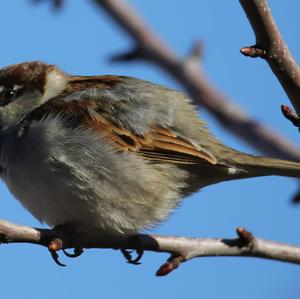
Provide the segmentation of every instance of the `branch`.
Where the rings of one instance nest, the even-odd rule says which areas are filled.
[[[166,263],[161,266],[157,273],[158,276],[166,275],[178,267],[181,263],[197,257],[224,256],[233,256],[256,257],[275,260],[297,264],[300,264],[300,247],[254,238],[251,233],[242,228],[237,229],[238,238],[232,239],[226,239],[192,238],[168,236],[150,235],[143,234],[133,237],[129,237],[105,236],[91,233],[85,234],[77,232],[73,234],[67,233],[63,234],[62,232],[55,229],[43,229],[17,225],[0,219],[0,243],[28,243],[40,245],[47,247],[50,251],[52,256],[57,255],[56,251],[69,248],[75,248],[75,254],[66,254],[69,256],[74,257],[79,255],[83,252],[83,248],[109,248],[122,250],[127,260],[131,263],[138,264],[131,257],[127,249],[132,249],[141,252],[146,251],[163,252],[171,254],[171,256]]]
[[[114,56],[114,60],[129,61],[136,59],[142,59],[155,64],[165,71],[184,87],[191,96],[195,104],[204,107],[209,110],[226,129],[230,131],[253,147],[266,154],[283,158],[294,160],[300,160],[300,154],[298,149],[281,136],[254,120],[244,111],[231,102],[211,85],[195,63],[195,59],[181,59],[158,38],[144,23],[137,13],[127,3],[122,0],[94,0],[98,7],[103,8],[120,26],[133,40],[135,44],[134,49],[127,53]]]
[[[265,59],[282,86],[293,105],[298,115],[300,115],[300,69],[284,41],[269,8],[267,0],[239,0],[248,18],[256,37],[256,45],[254,46],[242,48],[241,52],[247,56],[254,57],[260,57]]]

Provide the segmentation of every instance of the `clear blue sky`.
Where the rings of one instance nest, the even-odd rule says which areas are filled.
[[[140,266],[126,264],[120,253],[112,250],[87,250],[84,255],[74,260],[61,258],[69,265],[62,269],[53,263],[46,249],[31,245],[2,245],[0,249],[1,275],[1,297],[6,298],[83,298],[241,298],[298,298],[300,266],[264,260],[241,258],[201,258],[186,263],[168,277],[158,278],[153,275],[158,267],[168,257],[164,254],[146,253]],[[250,112],[253,116],[299,144],[299,136],[296,131],[281,115],[279,104],[288,102],[283,91],[265,63],[259,60],[246,59],[239,54],[239,47],[254,43],[253,34],[238,1],[214,0],[163,1],[133,0],[131,2],[160,36],[181,55],[186,55],[195,39],[201,39],[204,43],[203,69],[218,88]],[[12,0],[1,3],[0,31],[1,35],[1,66],[28,60],[41,60],[56,64],[69,73],[86,75],[97,74],[121,74],[139,77],[166,85],[177,89],[181,88],[156,68],[140,63],[132,64],[108,64],[107,59],[110,55],[130,48],[131,42],[110,20],[107,16],[93,6],[91,2],[82,0],[66,1],[66,6],[61,13],[53,13],[47,4],[32,6],[29,1]],[[206,189],[186,200],[170,219],[153,232],[157,233],[187,236],[216,237],[233,237],[236,226],[244,226],[260,237],[300,245],[299,229],[300,207],[291,206],[289,199],[297,189],[296,181],[284,178],[270,177],[221,184]],[[293,0],[287,1],[269,1],[275,17],[294,55],[300,62],[299,23],[300,1]],[[5,186],[1,184],[0,217],[18,223],[41,226],[8,192]],[[213,132],[227,144],[244,151],[254,151],[224,131],[205,111],[201,111]]]

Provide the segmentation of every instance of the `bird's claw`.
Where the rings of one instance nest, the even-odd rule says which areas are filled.
[[[63,247],[64,247],[62,239],[58,238],[54,238],[56,239],[51,240],[48,246],[48,249],[55,263],[60,266],[64,267],[67,266],[59,261],[59,256],[57,252],[57,251],[62,250],[67,257],[74,258],[80,256],[83,252],[83,248],[82,246],[78,246],[73,249],[73,253],[70,253],[66,251]]]
[[[58,265],[62,267],[63,267],[67,266],[59,261],[59,256],[56,251],[50,251],[51,256],[55,263]]]
[[[127,261],[127,263],[128,263],[132,264],[137,265],[141,264],[141,262],[139,262],[143,256],[144,252],[144,250],[140,249],[133,250],[121,249],[121,252]],[[134,251],[138,254],[137,255],[133,260],[132,255],[132,254]]]
[[[62,249],[65,255],[70,258],[75,258],[81,255],[84,251],[82,247],[76,247],[73,249],[73,253],[70,253],[68,252],[64,249]]]
[[[57,238],[54,238],[56,239],[51,240],[48,246],[48,249],[50,253],[52,258],[56,264],[60,266],[64,267],[67,266],[59,261],[59,256],[57,252],[59,250],[63,248],[63,242],[61,239]]]

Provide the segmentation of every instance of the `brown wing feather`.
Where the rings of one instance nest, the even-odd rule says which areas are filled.
[[[63,93],[61,97],[53,99],[49,101],[34,111],[29,117],[32,120],[39,120],[47,115],[60,113],[66,116],[70,116],[71,119],[79,124],[83,124],[95,130],[100,131],[117,145],[121,151],[129,151],[134,152],[154,161],[160,161],[184,164],[198,164],[203,163],[216,164],[217,160],[212,154],[169,129],[156,126],[151,127],[149,132],[142,136],[135,134],[131,131],[120,127],[109,118],[109,116],[101,113],[101,107],[99,107],[99,102],[91,99],[73,100],[64,100],[64,95],[68,94],[68,87]],[[118,83],[118,77],[107,76],[103,76],[96,79],[100,82],[95,82],[95,76],[92,80],[88,77],[73,77],[74,80],[70,82],[72,89],[80,90],[83,88],[82,83],[86,87],[87,81],[91,81],[91,86],[99,88],[109,88]]]
[[[156,127],[152,127],[147,134],[142,136],[133,133],[128,130],[121,128],[106,118],[98,114],[96,118],[90,118],[86,119],[86,124],[91,128],[105,132],[107,137],[114,141],[122,151],[132,151],[153,160],[159,160],[167,162],[182,163],[186,164],[207,162],[211,164],[216,164],[217,162],[216,158],[207,151],[185,139],[169,129]]]

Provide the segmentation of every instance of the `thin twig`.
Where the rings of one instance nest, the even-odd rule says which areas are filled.
[[[299,117],[292,109],[285,105],[281,105],[281,109],[283,114],[293,125],[299,129],[300,127],[300,119]]]
[[[122,0],[93,0],[98,6],[106,11],[135,42],[134,50],[127,53],[117,55],[117,57],[129,57],[128,61],[132,61],[136,58],[151,62],[160,67],[175,79],[186,89],[193,99],[196,104],[204,107],[214,115],[224,127],[245,141],[251,146],[266,154],[283,158],[294,160],[300,160],[300,154],[298,149],[281,136],[252,119],[247,113],[243,111],[213,87],[208,81],[203,73],[199,70],[198,66],[190,63],[190,59],[181,59],[158,38],[142,20],[134,9],[129,4]],[[132,54],[139,53],[136,57]]]
[[[239,0],[248,18],[256,37],[256,45],[253,47],[261,49],[264,53],[263,57],[268,63],[273,72],[281,84],[293,105],[298,115],[300,115],[300,69],[284,41],[273,17],[267,0]]]
[[[232,239],[210,238],[194,238],[167,236],[151,235],[142,234],[134,237],[105,236],[90,232],[86,234],[77,232],[75,238],[69,234],[61,235],[55,230],[34,228],[26,226],[17,225],[4,220],[0,220],[0,234],[2,243],[30,243],[45,246],[55,255],[56,262],[63,266],[58,260],[58,256],[56,251],[69,248],[81,248],[74,256],[78,256],[83,252],[83,248],[97,248],[132,249],[141,252],[145,251],[164,252],[171,254],[171,258],[158,269],[157,275],[165,275],[177,268],[181,263],[197,257],[226,256],[236,256],[255,257],[275,260],[297,264],[300,264],[300,247],[255,238],[252,234],[242,228],[237,229],[238,238]]]

